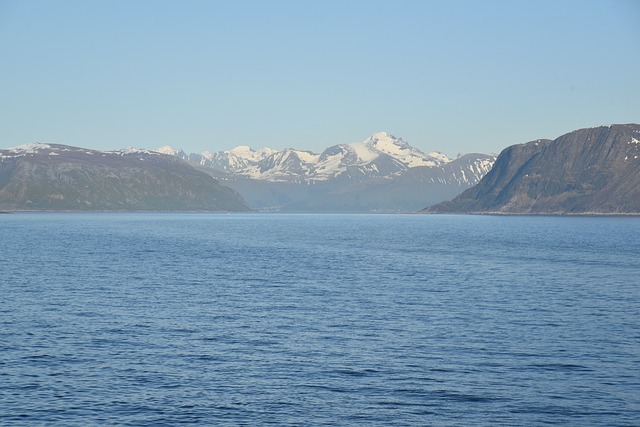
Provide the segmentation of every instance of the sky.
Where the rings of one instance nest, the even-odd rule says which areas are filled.
[[[375,132],[386,131],[425,151],[440,151],[450,156],[471,152],[496,153],[510,145],[541,138],[554,138],[578,128],[640,121],[640,0],[537,0],[449,0],[306,0],[184,0],[0,0],[0,147],[6,148],[34,142],[56,143],[105,150],[135,147],[152,149],[168,145],[190,152],[227,150],[240,145],[281,149],[288,147],[318,152],[332,145],[362,141]]]

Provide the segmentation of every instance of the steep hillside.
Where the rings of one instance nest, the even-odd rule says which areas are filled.
[[[474,187],[467,190],[451,201],[427,208],[424,212],[437,213],[483,213],[546,214],[609,214],[640,213],[640,124],[625,124],[577,130],[553,140],[540,140],[509,147],[499,155],[492,170]]]
[[[0,210],[122,211],[241,211],[249,209],[240,196],[233,190],[222,186],[210,176],[195,169],[187,163],[175,157],[148,151],[132,149],[114,152],[106,152],[53,144],[31,144],[0,151]]]

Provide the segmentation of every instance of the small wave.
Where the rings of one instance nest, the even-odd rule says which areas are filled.
[[[365,369],[361,370],[349,369],[336,369],[330,372],[332,372],[333,373],[355,377],[362,377],[370,375],[379,372],[374,369]]]
[[[573,364],[553,363],[539,363],[535,364],[531,364],[527,366],[534,369],[552,371],[579,371],[590,372],[594,370],[584,365]]]

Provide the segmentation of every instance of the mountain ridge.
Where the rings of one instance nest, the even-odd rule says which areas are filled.
[[[553,140],[538,140],[508,147],[500,153],[491,171],[475,186],[465,191],[452,200],[431,206],[422,211],[426,213],[491,213],[514,214],[640,214],[640,124],[618,124],[581,129],[565,134]]]
[[[177,158],[152,151],[131,148],[117,151],[101,151],[56,144],[33,143],[8,149],[0,149],[0,210],[11,211],[39,211],[44,210],[63,211],[250,211],[238,193],[221,185],[210,176],[197,170],[186,162]]]
[[[453,161],[443,154],[438,152],[424,153],[410,145],[405,141],[386,132],[377,132],[361,142],[333,145],[319,153],[291,148],[276,150],[269,148],[254,150],[247,146],[241,146],[225,151],[186,154],[183,150],[168,146],[158,147],[157,152],[175,155],[181,158],[218,171],[258,179],[273,181],[288,181],[294,177],[310,181],[321,181],[333,178],[345,172],[351,167],[365,166],[374,162],[380,157],[388,156],[397,161],[395,172],[418,166],[436,166]]]
[[[333,145],[318,153],[290,148],[278,151],[268,148],[256,150],[243,146],[224,151],[187,154],[182,150],[167,146],[159,148],[158,151],[180,157],[241,193],[249,205],[260,210],[293,211],[309,212],[313,211],[384,212],[413,211],[421,209],[426,201],[437,202],[453,197],[480,180],[492,167],[495,156],[477,153],[452,159],[437,151],[426,153],[413,147],[409,143],[386,132],[377,132],[360,142]]]

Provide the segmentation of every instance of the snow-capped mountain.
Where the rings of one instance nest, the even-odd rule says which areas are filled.
[[[435,167],[452,161],[446,155],[436,152],[426,154],[401,139],[384,132],[379,132],[361,142],[335,145],[326,149],[320,154],[288,148],[281,151],[265,148],[255,151],[246,146],[240,146],[228,151],[187,155],[181,150],[166,146],[157,150],[162,153],[172,154],[197,164],[217,171],[250,178],[275,182],[324,181],[343,175],[358,179],[394,175],[410,168],[422,166]]]
[[[176,149],[170,146],[165,146],[158,148],[156,151],[162,154],[172,155],[183,159],[186,160],[188,159],[188,155],[182,150],[180,149]]]
[[[361,142],[333,145],[319,154],[290,148],[279,151],[268,148],[254,150],[246,146],[237,147],[231,150],[188,155],[181,150],[163,146],[158,151],[183,158],[220,180],[243,195],[248,204],[255,209],[310,211],[405,211],[421,209],[425,204],[441,201],[455,196],[476,183],[491,169],[496,156],[480,154],[471,154],[452,159],[439,152],[425,153],[404,141],[385,132],[378,132]]]
[[[391,156],[397,159],[408,167],[427,166],[436,166],[451,161],[448,157],[442,153],[436,152],[425,154],[416,148],[411,146],[401,138],[397,138],[385,132],[380,132],[374,134],[363,142],[350,144],[348,145],[358,153],[365,153],[365,155],[361,157],[365,162],[369,160],[366,153],[371,153],[375,156],[383,153]]]

